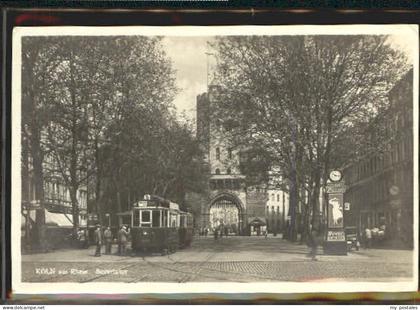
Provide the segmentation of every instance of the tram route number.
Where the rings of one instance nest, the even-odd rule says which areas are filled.
[[[345,241],[345,235],[344,231],[328,231],[327,237],[327,241]]]

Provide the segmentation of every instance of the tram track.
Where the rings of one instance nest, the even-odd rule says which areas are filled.
[[[200,262],[199,265],[200,271],[205,270],[213,272],[219,272],[228,273],[234,275],[244,276],[244,274],[242,273],[229,270],[223,270],[215,268],[211,268],[207,266],[205,266],[212,258],[218,254],[222,253],[225,251],[225,247],[220,244],[219,243],[214,252],[211,253],[207,256],[205,260]],[[247,275],[265,280],[276,280],[276,278],[271,277],[261,276],[260,274],[252,273],[247,273]],[[174,260],[172,257],[168,256],[168,259],[174,263],[175,264],[183,264],[186,262],[178,261]],[[195,277],[191,278],[187,278],[184,282],[190,282],[194,280],[200,273],[200,272],[196,273],[195,272]],[[231,281],[231,279],[229,278],[222,278],[229,281]],[[246,281],[234,281],[237,282],[248,282]]]
[[[158,268],[178,273],[182,275],[177,282],[180,283],[192,282],[198,276],[204,277],[221,281],[229,281],[229,279],[225,277],[215,276],[211,276],[200,273],[203,269],[207,269],[203,266],[210,261],[214,256],[221,252],[210,252],[205,258],[205,259],[194,266],[195,271],[186,271],[185,269],[175,268],[179,263],[184,265],[188,263],[174,260],[170,255],[166,256],[173,266],[169,267],[155,262],[152,262],[144,256],[142,257],[145,262],[154,268]],[[222,247],[219,251],[223,251]]]

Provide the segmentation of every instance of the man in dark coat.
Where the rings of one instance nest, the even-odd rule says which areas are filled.
[[[105,254],[111,254],[112,242],[112,233],[110,227],[107,227],[105,231],[104,231],[105,249]]]
[[[97,225],[94,234],[94,239],[96,247],[95,252],[95,256],[101,256],[102,238],[103,240],[102,235],[101,226],[99,225]]]
[[[311,249],[309,255],[313,261],[317,261],[318,259],[316,258],[317,254],[317,249],[322,235],[321,228],[321,224],[316,222],[311,225],[309,239],[309,241]]]
[[[118,252],[120,255],[124,255],[126,251],[126,247],[128,235],[128,233],[125,228],[125,226],[122,226],[118,233]]]

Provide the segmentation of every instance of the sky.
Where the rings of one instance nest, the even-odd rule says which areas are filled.
[[[212,41],[214,37],[205,36],[201,37],[181,37],[169,36],[163,38],[162,44],[168,56],[171,60],[176,73],[176,81],[179,92],[175,98],[174,103],[179,113],[185,112],[188,117],[195,120],[196,112],[196,96],[206,91],[207,87],[207,58],[212,56],[207,56],[206,53],[209,50],[207,42]],[[397,36],[395,35],[390,38],[390,44],[397,49],[401,50],[406,54],[411,62],[413,58],[412,48],[413,44],[403,36]]]
[[[197,95],[206,92],[207,86],[207,41],[212,38],[208,37],[164,37],[162,43],[167,54],[172,61],[173,66],[176,71],[176,83],[179,90],[174,103],[179,113],[184,111],[189,118],[195,119],[195,109]]]

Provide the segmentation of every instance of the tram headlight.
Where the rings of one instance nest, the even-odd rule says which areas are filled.
[[[148,233],[149,232],[145,231],[144,230],[143,235],[147,235]]]

